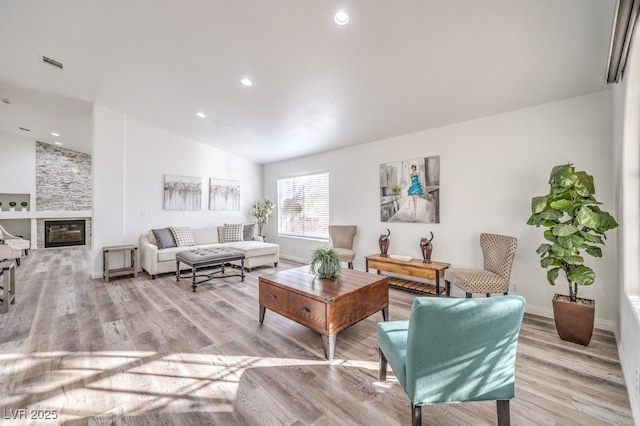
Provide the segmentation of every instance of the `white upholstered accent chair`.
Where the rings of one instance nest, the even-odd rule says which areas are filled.
[[[495,234],[483,233],[479,236],[483,255],[483,269],[450,268],[445,270],[446,296],[450,297],[450,285],[453,284],[465,291],[467,298],[471,298],[473,293],[485,293],[488,298],[491,293],[500,293],[507,295],[509,291],[510,276],[518,242],[515,237]]]
[[[15,236],[6,231],[4,227],[0,225],[0,236],[3,240],[6,246],[10,247],[11,251],[11,257],[8,257],[16,260],[16,264],[20,266],[20,260],[23,254],[28,255],[28,251],[30,248],[30,241],[22,238],[18,236]]]
[[[353,249],[354,240],[357,230],[357,226],[349,225],[329,225],[329,230],[332,246],[338,253],[341,262],[348,262],[348,269],[353,269],[353,262],[355,258],[355,252]]]

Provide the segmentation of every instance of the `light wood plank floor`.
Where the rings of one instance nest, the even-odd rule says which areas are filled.
[[[242,283],[236,278],[221,279],[200,285],[196,294],[191,292],[189,279],[176,283],[173,275],[163,275],[153,281],[145,272],[134,278],[119,278],[108,283],[90,278],[91,260],[85,249],[71,248],[32,251],[17,269],[17,302],[7,314],[0,314],[0,406],[3,424],[135,425],[410,425],[409,401],[391,371],[386,383],[377,380],[378,357],[374,324],[383,318],[377,314],[339,333],[334,361],[324,361],[321,336],[269,310],[262,326],[258,323],[257,276],[275,271],[273,267],[257,268]],[[632,425],[630,409],[613,334],[597,330],[589,348],[560,341],[549,319],[526,315],[518,346],[516,399],[511,402],[512,425]],[[423,408],[423,423],[433,425],[495,425],[495,403],[489,402],[431,406]],[[407,319],[414,295],[394,288],[390,292],[390,319]],[[23,408],[28,417],[56,412],[57,420],[11,420]],[[299,266],[282,260],[277,269]]]

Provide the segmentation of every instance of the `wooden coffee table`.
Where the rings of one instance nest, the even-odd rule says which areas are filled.
[[[340,277],[334,280],[319,278],[310,271],[309,265],[259,277],[259,322],[263,323],[266,309],[272,310],[321,334],[326,358],[331,361],[334,355],[337,333],[377,312],[382,311],[383,320],[388,321],[389,290],[387,277],[344,268]]]

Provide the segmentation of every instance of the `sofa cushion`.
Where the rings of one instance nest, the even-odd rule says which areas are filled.
[[[252,257],[258,256],[275,254],[279,252],[279,246],[276,244],[259,242],[257,241],[241,241],[227,244],[228,248],[239,250],[244,252],[247,258]]]
[[[194,235],[189,227],[170,227],[173,234],[176,242],[176,246],[181,247],[186,247],[195,245]]]
[[[224,243],[234,242],[238,242],[243,241],[243,224],[224,224]]]
[[[211,227],[207,228],[191,229],[195,240],[195,245],[199,246],[207,244],[215,244],[221,241],[218,236],[218,231],[216,227]]]
[[[247,225],[243,225],[243,240],[246,241],[252,241],[256,235],[257,233],[256,228],[256,224],[249,224]]]
[[[152,230],[155,238],[158,249],[162,249],[169,248],[177,246],[174,236],[170,228],[164,228],[160,229],[156,229]]]
[[[167,249],[159,250],[157,254],[158,262],[175,261],[175,254],[183,251],[187,251],[191,249],[195,250],[198,247],[173,247]]]

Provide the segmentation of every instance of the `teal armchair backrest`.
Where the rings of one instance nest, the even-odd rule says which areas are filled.
[[[514,397],[515,365],[517,342],[525,307],[525,299],[519,296],[502,296],[490,298],[466,299],[416,297],[409,320],[406,351],[406,377],[404,381],[405,389],[413,404],[418,405],[453,402],[493,400],[507,400]]]

